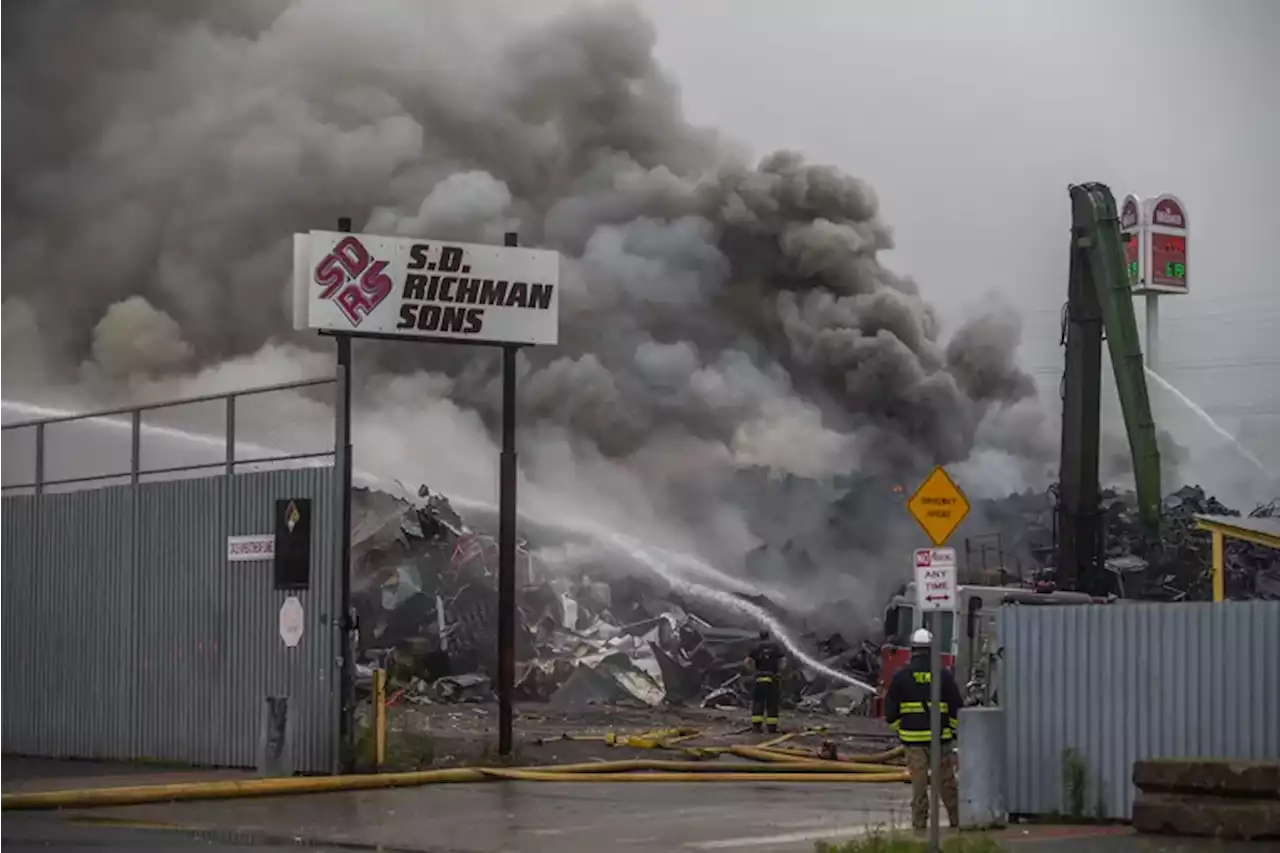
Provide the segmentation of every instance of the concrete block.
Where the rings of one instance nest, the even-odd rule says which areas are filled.
[[[1141,790],[1151,792],[1201,793],[1219,796],[1280,799],[1280,762],[1191,759],[1148,759],[1134,762],[1133,783]]]
[[[1268,799],[1255,800],[1201,795],[1140,792],[1134,802],[1132,821],[1134,828],[1141,832],[1210,837],[1223,839],[1260,840],[1280,839],[1280,801]]]
[[[1008,820],[1006,773],[1006,752],[1005,717],[1002,709],[991,707],[962,708],[959,715],[958,758],[958,783],[960,824],[963,829],[981,829],[1005,826]]]

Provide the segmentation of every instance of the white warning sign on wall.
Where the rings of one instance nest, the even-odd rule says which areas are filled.
[[[298,646],[304,632],[305,613],[300,599],[295,596],[288,596],[282,604],[279,613],[279,633],[282,640],[287,647],[293,648]]]

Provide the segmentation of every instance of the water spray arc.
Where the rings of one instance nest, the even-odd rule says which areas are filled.
[[[829,667],[812,657],[791,637],[782,623],[762,608],[729,592],[690,580],[689,574],[720,578],[729,584],[745,591],[760,592],[757,588],[724,574],[694,555],[672,551],[655,545],[643,543],[634,538],[584,519],[569,521],[542,517],[526,510],[521,512],[521,519],[569,534],[588,538],[601,547],[606,547],[640,565],[669,584],[678,592],[726,607],[748,616],[770,631],[796,659],[814,671],[843,684],[874,692],[876,688],[847,674]],[[491,504],[462,498],[451,500],[454,507],[492,512],[496,510]]]
[[[172,427],[143,424],[142,429],[145,434],[206,446],[212,449],[223,450],[225,446],[225,439],[218,436],[192,432]],[[0,406],[5,412],[12,411],[27,419],[60,418],[73,417],[81,413],[72,410],[11,400],[2,400]],[[107,416],[83,421],[106,427],[112,430],[127,433],[131,431],[132,425],[129,420],[114,416]],[[236,451],[245,451],[256,456],[285,455],[285,452],[254,443],[236,440]],[[324,464],[312,461],[312,465]],[[218,463],[211,463],[211,467]]]
[[[1227,441],[1239,455],[1265,474],[1269,473],[1265,465],[1233,435],[1223,427],[1202,408],[1166,379],[1147,366],[1145,370],[1147,376],[1154,381],[1162,388],[1172,394],[1204,423],[1218,435]]]

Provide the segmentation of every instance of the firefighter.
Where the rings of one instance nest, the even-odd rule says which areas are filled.
[[[930,715],[931,671],[930,653],[932,636],[927,629],[918,629],[911,637],[911,662],[896,672],[887,690],[884,705],[886,722],[896,731],[906,753],[907,764],[912,780],[912,821],[914,830],[923,830],[928,826],[929,806],[931,724]],[[944,667],[941,671],[941,780],[931,780],[940,785],[940,797],[945,807],[951,827],[958,827],[959,822],[955,743],[958,731],[958,713],[963,701],[952,670]]]
[[[760,630],[759,641],[746,659],[746,665],[754,675],[751,724],[754,731],[760,732],[763,726],[770,732],[778,732],[781,686],[780,682],[781,668],[785,654],[782,648],[772,640],[767,630]]]

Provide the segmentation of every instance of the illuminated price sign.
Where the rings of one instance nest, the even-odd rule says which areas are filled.
[[[1173,285],[1186,287],[1186,237],[1157,234],[1153,235],[1152,244],[1153,272],[1152,279],[1155,284]]]
[[[1143,278],[1142,260],[1141,200],[1133,194],[1126,196],[1120,211],[1120,226],[1123,234],[1127,239],[1123,244],[1127,278],[1132,288],[1139,288]]]
[[[1187,250],[1187,221],[1185,210],[1179,200],[1171,196],[1161,196],[1155,201],[1150,218],[1147,282],[1150,287],[1166,292],[1188,292]]]
[[[1124,251],[1128,281],[1132,287],[1139,283],[1141,273],[1140,264],[1140,241],[1139,234],[1135,232],[1129,235],[1129,239],[1124,245]]]

